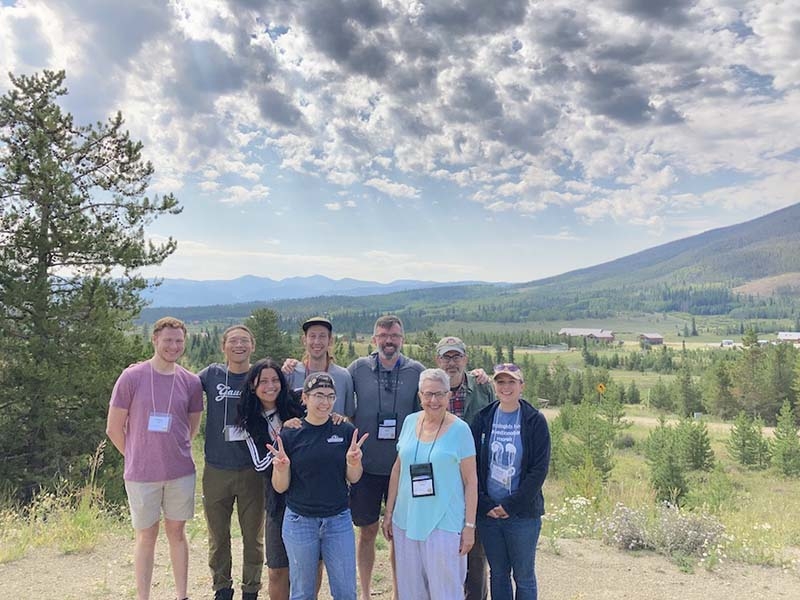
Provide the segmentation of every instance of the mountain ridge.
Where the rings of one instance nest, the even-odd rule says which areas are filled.
[[[439,282],[424,280],[400,279],[386,283],[350,278],[334,279],[321,275],[291,277],[278,280],[252,275],[245,275],[231,280],[196,280],[177,278],[167,278],[160,280],[160,285],[145,290],[141,295],[154,308],[212,306],[254,302],[259,301],[265,302],[322,296],[364,296],[457,285],[485,285],[484,281]]]
[[[311,314],[356,311],[361,313],[413,311],[426,314],[427,323],[437,318],[454,318],[458,314],[467,319],[508,321],[512,320],[592,317],[622,310],[680,311],[701,314],[727,314],[743,306],[742,296],[778,295],[786,305],[800,304],[800,279],[790,276],[800,272],[800,207],[799,203],[745,222],[712,230],[657,246],[601,264],[521,284],[501,284],[477,282],[425,282],[402,280],[385,284],[348,279],[332,293],[326,287],[335,281],[319,275],[308,278],[293,278],[305,286],[305,296],[287,284],[279,291],[283,296],[237,304],[229,301],[217,310],[190,311],[186,314],[228,316],[245,312],[259,305],[268,305],[294,318]],[[144,309],[142,319],[147,320],[168,307]],[[760,312],[775,315],[783,308]],[[732,316],[747,319],[747,311]],[[251,282],[261,278],[245,276]],[[209,306],[196,302],[193,307]]]

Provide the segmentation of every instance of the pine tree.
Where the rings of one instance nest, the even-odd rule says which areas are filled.
[[[794,411],[789,401],[784,401],[778,417],[774,441],[772,445],[772,463],[783,475],[795,477],[800,476],[800,438],[798,438],[796,421]]]
[[[253,332],[256,343],[254,358],[260,358],[269,357],[281,364],[287,357],[291,357],[301,352],[292,346],[291,340],[286,332],[281,331],[278,324],[279,316],[275,310],[264,308],[254,310],[250,317],[246,319],[244,324]]]
[[[763,437],[762,428],[762,421],[748,417],[746,413],[742,411],[737,416],[732,427],[730,436],[725,444],[731,457],[743,466],[758,469],[763,469],[767,467],[770,461],[770,453],[769,442]]]
[[[14,488],[30,490],[57,474],[78,473],[104,436],[105,415],[113,382],[123,368],[147,354],[138,336],[126,335],[143,304],[139,294],[148,284],[137,272],[141,267],[159,264],[176,249],[172,238],[160,245],[145,241],[145,227],[159,216],[181,212],[176,199],[171,194],[161,198],[144,196],[155,169],[142,158],[142,143],[131,140],[119,113],[106,122],[80,127],[58,104],[66,93],[64,72],[45,71],[31,76],[11,76],[11,88],[0,100],[0,324],[0,457],[0,480]],[[118,457],[112,453],[106,464]]]
[[[674,406],[679,415],[683,417],[690,416],[695,412],[699,411],[701,407],[699,390],[693,380],[687,356],[684,352],[678,376],[673,387],[674,393]]]
[[[662,417],[658,426],[650,432],[644,444],[645,459],[650,467],[650,480],[658,500],[679,503],[689,490],[689,485],[685,475],[687,467],[679,436],[674,428],[666,425],[666,420]]]
[[[635,380],[631,380],[629,384],[625,394],[628,404],[641,404],[641,392],[636,384]]]
[[[654,385],[650,390],[649,397],[649,405],[653,408],[667,412],[672,412],[674,409],[674,402],[669,390],[669,389],[660,376]]]
[[[706,424],[700,421],[683,420],[676,429],[683,455],[684,461],[688,469],[708,471],[713,470],[715,459]]]
[[[741,409],[734,395],[732,379],[729,364],[724,361],[719,361],[711,367],[709,375],[706,378],[707,383],[704,395],[704,404],[708,412],[725,419],[732,419]]]

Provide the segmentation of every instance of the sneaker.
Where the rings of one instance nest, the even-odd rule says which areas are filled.
[[[234,590],[231,588],[222,588],[215,591],[214,600],[233,600],[234,594]]]

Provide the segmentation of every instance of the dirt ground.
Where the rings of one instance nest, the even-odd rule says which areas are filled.
[[[800,575],[795,571],[724,563],[711,573],[700,568],[693,573],[682,573],[677,566],[663,557],[648,553],[630,553],[618,551],[593,540],[542,540],[537,555],[537,570],[541,600],[612,600],[635,599],[658,600],[739,600],[800,598]],[[106,539],[93,553],[78,555],[59,555],[54,551],[39,551],[21,560],[0,565],[0,599],[32,600],[43,598],[70,600],[135,599],[132,573],[131,540],[122,534]],[[190,595],[193,600],[213,597],[206,562],[207,542],[196,538],[191,541]],[[158,543],[152,600],[167,600],[175,597],[164,536]],[[373,597],[377,600],[391,600],[391,577],[388,569],[386,549],[378,554]],[[235,539],[234,567],[240,567],[240,540]],[[330,599],[325,589],[322,598]]]

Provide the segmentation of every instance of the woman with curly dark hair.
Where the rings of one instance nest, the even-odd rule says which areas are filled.
[[[273,359],[265,358],[255,363],[249,370],[239,405],[240,426],[249,433],[247,443],[255,469],[264,472],[265,478],[266,514],[265,543],[268,572],[270,600],[287,600],[289,596],[289,564],[282,538],[281,529],[285,507],[284,495],[276,492],[271,483],[273,457],[265,445],[275,443],[278,435],[284,427],[291,428],[300,427],[305,408],[292,396],[280,367]]]

